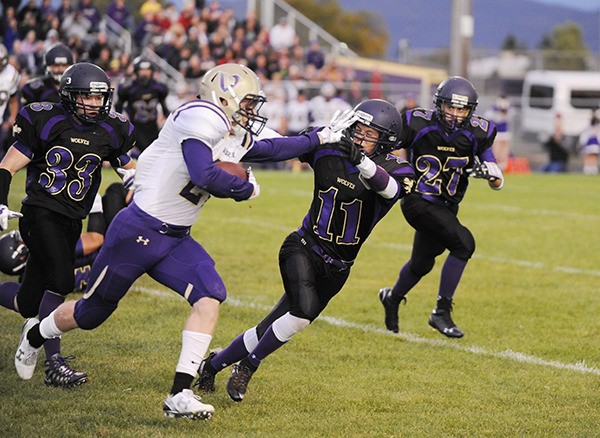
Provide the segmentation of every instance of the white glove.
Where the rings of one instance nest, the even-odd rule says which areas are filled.
[[[0,231],[5,231],[8,227],[8,220],[10,219],[17,218],[21,218],[22,214],[18,212],[11,211],[6,205],[0,204]]]
[[[328,126],[319,131],[318,134],[322,144],[331,143],[336,143],[340,141],[344,134],[344,131],[354,123],[358,119],[353,109],[343,111],[337,110],[332,117]]]
[[[503,177],[502,172],[499,167],[495,162],[486,162],[488,161],[481,162],[478,157],[476,157],[472,168],[465,170],[469,175],[474,178],[480,178],[490,180],[496,179],[497,178],[502,179]]]
[[[117,171],[119,175],[121,175],[125,189],[132,189],[135,177],[136,169],[134,168],[129,169],[117,168]]]
[[[260,194],[260,186],[258,183],[250,166],[247,170],[248,174],[248,182],[252,184],[254,188],[253,194],[247,199],[252,199],[257,198]]]
[[[490,187],[496,190],[500,190],[503,186],[503,176],[502,172],[497,163],[488,161],[480,162],[479,158],[475,156],[475,161],[473,166],[471,169],[467,169],[466,172],[472,177],[485,179],[491,182],[498,180],[502,181],[499,186],[495,186],[490,183]]]

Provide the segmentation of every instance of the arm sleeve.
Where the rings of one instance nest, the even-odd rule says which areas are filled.
[[[295,136],[264,139],[256,141],[250,150],[244,156],[242,161],[247,162],[284,161],[311,152],[321,143],[316,130],[311,133]]]
[[[222,170],[215,166],[212,157],[212,151],[209,146],[200,140],[196,139],[187,139],[182,142],[182,150],[185,162],[193,184],[216,197],[223,198],[231,198],[237,201],[248,200],[254,191],[253,185],[246,181]]]

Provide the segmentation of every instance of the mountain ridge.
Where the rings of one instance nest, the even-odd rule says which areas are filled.
[[[577,23],[581,27],[585,45],[593,52],[598,52],[600,45],[600,8],[596,11],[588,11],[539,3],[532,0],[477,0],[472,2],[474,22],[473,48],[500,49],[508,35],[513,35],[519,44],[523,44],[529,49],[537,48],[545,35],[551,34],[555,26],[571,21]],[[387,31],[390,37],[386,56],[390,59],[398,59],[398,44],[401,39],[406,39],[409,48],[438,48],[449,47],[452,1],[446,0],[379,0],[375,2],[369,2],[367,8],[364,0],[338,0],[343,9],[348,11],[367,10],[378,15],[387,26]]]

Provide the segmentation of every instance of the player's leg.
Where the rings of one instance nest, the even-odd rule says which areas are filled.
[[[220,303],[226,299],[226,292],[224,284],[215,267],[214,260],[198,242],[187,236],[174,246],[168,256],[154,266],[148,273],[155,280],[177,292],[189,302],[192,308],[182,332],[182,345],[171,389],[163,405],[164,415],[174,418],[209,419],[214,411],[213,406],[203,403],[191,390],[192,383],[207,352],[217,323]]]
[[[401,205],[403,213],[407,221],[416,231],[414,236],[411,257],[402,267],[397,280],[393,287],[382,288],[379,292],[379,298],[384,308],[385,317],[384,321],[387,329],[395,333],[399,332],[399,320],[398,313],[400,303],[406,300],[405,296],[420,280],[424,276],[432,270],[435,263],[435,258],[445,250],[445,246],[434,234],[438,229],[439,214],[446,214],[447,210],[445,206],[437,205],[423,199],[418,195],[412,195],[403,199]]]

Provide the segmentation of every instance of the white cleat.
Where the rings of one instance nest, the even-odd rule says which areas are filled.
[[[174,395],[169,395],[164,402],[163,411],[165,416],[171,418],[177,418],[200,419],[207,420],[211,418],[214,412],[214,407],[209,404],[205,404],[200,401],[202,399],[197,395],[195,395],[191,389],[184,389],[183,391]]]
[[[25,321],[23,326],[19,344],[15,357],[15,366],[20,379],[27,380],[31,379],[34,373],[40,348],[35,348],[31,346],[27,338],[27,334],[34,325],[39,323],[38,318],[30,318]]]

